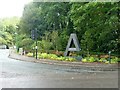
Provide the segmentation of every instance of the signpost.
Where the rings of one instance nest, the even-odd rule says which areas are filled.
[[[35,54],[37,60],[37,48],[38,50],[37,45],[37,35],[38,37],[37,32],[37,27],[35,30],[31,30],[31,37],[34,41],[35,39],[36,44],[35,49],[34,47],[36,54],[36,56]],[[33,54],[34,56],[34,51]]]

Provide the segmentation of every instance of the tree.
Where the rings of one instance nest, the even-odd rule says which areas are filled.
[[[13,18],[4,18],[0,19],[0,32],[1,44],[5,44],[9,46],[13,45],[15,40],[15,32],[17,32],[17,30],[16,26],[17,26],[19,22],[19,18],[15,17],[11,17]]]
[[[75,30],[77,33],[79,37],[79,39],[83,45],[82,48],[84,48],[86,47],[85,43],[86,44],[90,51],[95,51],[104,52],[106,53],[110,50],[114,50],[114,51],[118,50],[117,48],[115,49],[113,44],[110,43],[114,41],[119,38],[118,35],[119,35],[118,26],[119,26],[117,13],[118,11],[118,3],[111,3],[95,2],[91,2],[89,3],[85,3],[81,4],[77,3],[76,5],[76,3],[72,5],[71,13],[71,17],[73,21]],[[119,43],[117,42],[116,42],[117,46],[116,44],[116,48]]]
[[[120,39],[120,32],[118,29],[119,25],[120,27],[118,20],[118,15],[117,15],[119,7],[118,8],[118,3],[114,2],[81,2],[77,3],[59,2],[49,2],[51,3],[44,2],[30,3],[27,5],[26,5],[24,10],[23,15],[20,22],[20,32],[25,34],[27,38],[29,38],[31,34],[31,30],[33,30],[36,28],[37,28],[39,37],[38,38],[39,41],[44,40],[47,42],[51,42],[53,45],[53,49],[56,50],[65,50],[66,45],[70,34],[73,33],[77,33],[78,38],[80,42],[82,50],[86,50],[90,52],[94,51],[108,53],[108,51],[112,51],[115,53],[116,53],[120,52],[120,49],[119,51],[118,47],[120,43],[119,41]],[[48,32],[48,36],[46,36],[46,32]],[[42,38],[43,36],[44,38],[44,39]],[[50,36],[51,34],[51,38]]]

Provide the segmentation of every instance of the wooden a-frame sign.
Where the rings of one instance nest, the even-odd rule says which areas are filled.
[[[80,51],[80,45],[76,34],[74,33],[73,32],[70,36],[66,49],[65,54],[64,52],[64,56],[68,56],[71,50],[72,51]],[[74,44],[75,48],[74,48],[70,47],[73,45],[72,44]]]

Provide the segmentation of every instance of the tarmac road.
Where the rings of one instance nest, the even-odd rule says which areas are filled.
[[[9,50],[1,49],[0,50],[0,73],[1,71],[0,78],[0,87],[5,88],[118,88],[118,71],[89,71],[88,69],[88,71],[80,69],[75,69],[75,70],[68,66],[51,65],[47,64],[38,63],[28,62],[21,61],[8,58]]]

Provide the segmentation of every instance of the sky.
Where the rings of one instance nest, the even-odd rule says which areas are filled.
[[[24,5],[32,1],[33,0],[0,0],[0,18],[11,17],[15,16],[20,17],[22,16],[23,8],[24,10]]]

